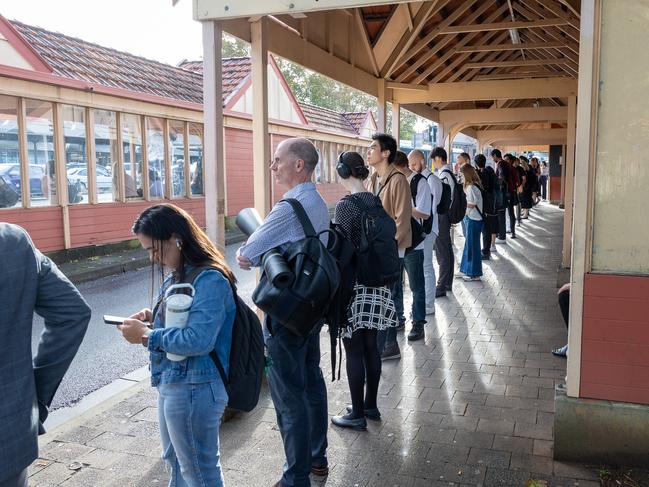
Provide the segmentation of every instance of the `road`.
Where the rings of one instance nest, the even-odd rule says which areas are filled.
[[[126,316],[145,307],[151,307],[152,298],[157,294],[157,288],[152,292],[152,275],[150,267],[143,269],[100,279],[77,286],[92,309],[92,317],[86,335],[77,355],[61,384],[52,404],[52,409],[73,405],[88,394],[130,372],[148,364],[148,355],[143,347],[129,344],[121,336],[114,326],[106,325],[102,318],[103,314]],[[226,259],[234,271],[239,283],[239,294],[251,305],[250,299],[255,283],[255,273],[243,271],[234,265],[235,260],[234,256],[239,244],[227,246]],[[32,342],[34,354],[43,328],[43,320],[35,314]]]

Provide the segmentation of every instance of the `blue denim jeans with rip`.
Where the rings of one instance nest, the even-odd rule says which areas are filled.
[[[222,415],[227,403],[227,393],[221,381],[194,384],[180,383],[168,383],[158,385],[158,409],[162,447],[162,458],[171,468],[169,487],[222,487],[224,483],[220,462],[219,439],[219,430]]]
[[[328,420],[327,391],[320,365],[320,333],[321,326],[317,326],[308,337],[297,336],[280,324],[270,321],[270,330],[268,324],[264,328],[265,344],[272,363],[268,370],[268,381],[286,457],[281,484],[287,487],[310,487],[310,474],[312,466],[327,466],[328,462],[326,455]]]

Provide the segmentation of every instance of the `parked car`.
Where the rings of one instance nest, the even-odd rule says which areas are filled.
[[[79,182],[83,191],[87,193],[88,185],[88,170],[85,166],[81,168],[68,169],[67,173],[69,182]],[[108,192],[112,191],[112,177],[106,169],[97,165],[96,169],[97,187],[99,192]]]
[[[30,196],[34,197],[43,196],[42,185],[42,180],[45,173],[44,167],[36,164],[29,164],[29,171]],[[20,164],[16,163],[4,163],[0,165],[0,176],[3,176],[4,181],[12,184],[20,195],[21,189]]]

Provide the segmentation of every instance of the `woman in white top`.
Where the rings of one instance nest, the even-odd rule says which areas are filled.
[[[483,201],[481,191],[481,181],[479,175],[469,163],[460,168],[462,174],[467,203],[466,215],[463,221],[463,226],[465,229],[465,244],[460,268],[460,272],[464,274],[463,279],[467,281],[479,281],[482,274],[482,260],[480,239],[483,225]]]

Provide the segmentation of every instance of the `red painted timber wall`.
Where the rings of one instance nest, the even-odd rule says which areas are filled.
[[[561,198],[561,176],[555,176],[553,177],[549,177],[548,186],[549,184],[549,199],[552,201],[559,201]]]
[[[28,232],[37,248],[44,252],[58,250],[64,248],[64,240],[62,208],[57,206],[46,207],[25,209],[21,208],[13,209],[3,209],[0,213],[0,221],[20,225]]]
[[[583,318],[580,397],[643,404],[649,404],[649,277],[594,274],[587,274],[585,278]]]

